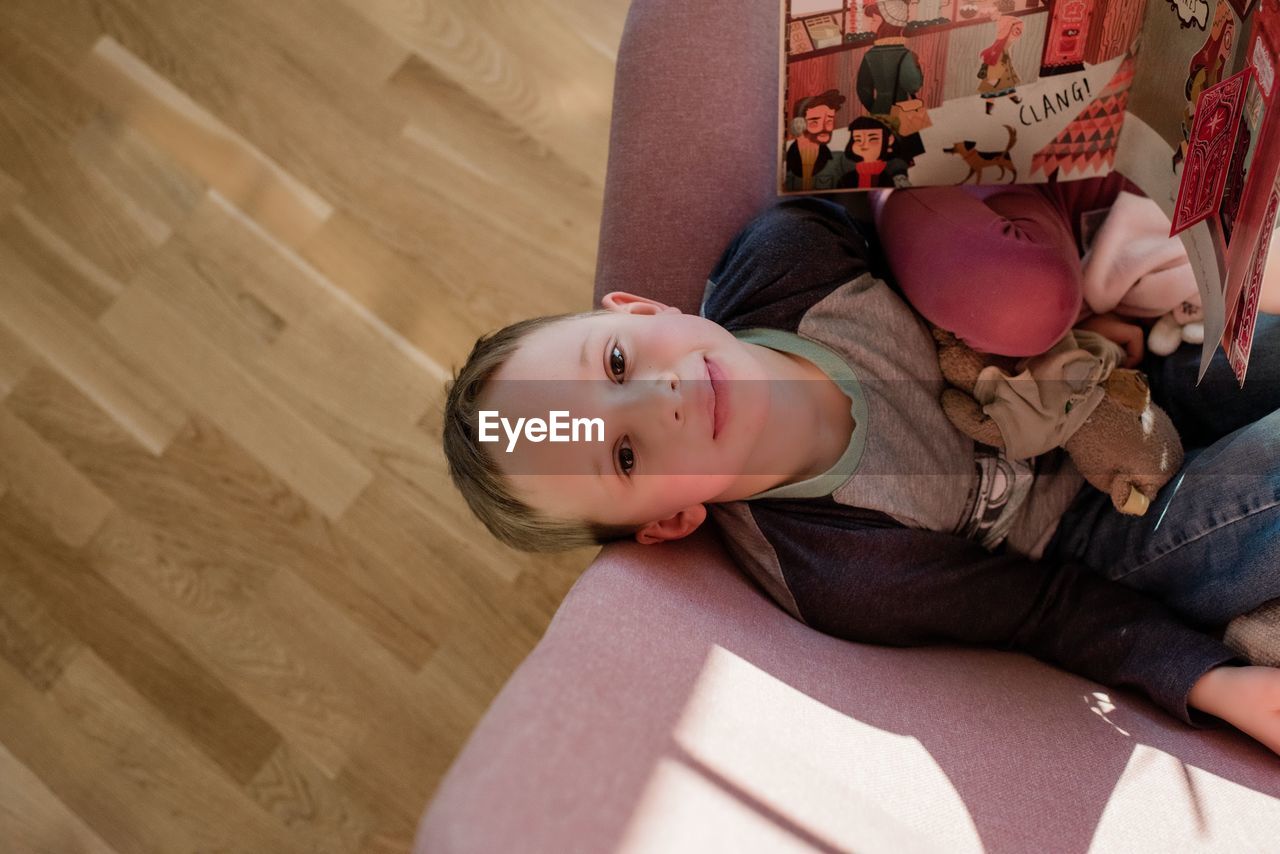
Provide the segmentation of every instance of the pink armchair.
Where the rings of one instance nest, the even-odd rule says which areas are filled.
[[[736,570],[709,529],[681,543],[650,547],[622,543],[605,548],[567,596],[541,642],[502,690],[443,781],[420,826],[416,850],[436,854],[493,852],[937,850],[941,851],[1266,850],[1280,841],[1280,759],[1233,730],[1192,730],[1132,693],[1112,691],[1022,655],[966,648],[889,649],[828,638],[790,619]],[[696,311],[706,274],[735,232],[774,197],[778,2],[635,0],[619,55],[596,298],[612,289],[635,290]]]

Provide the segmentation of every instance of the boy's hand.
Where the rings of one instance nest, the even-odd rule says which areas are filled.
[[[1222,666],[1209,671],[1196,682],[1189,695],[1189,702],[1194,707],[1223,719],[1264,744],[1274,752],[1280,755],[1280,668],[1260,666]]]
[[[1144,331],[1141,326],[1131,323],[1112,313],[1092,316],[1074,327],[1095,332],[1120,345],[1127,352],[1122,367],[1129,368],[1135,367],[1140,363],[1144,350]]]

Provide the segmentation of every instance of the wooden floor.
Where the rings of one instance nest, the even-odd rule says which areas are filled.
[[[522,317],[588,307],[602,194],[613,69],[626,0],[3,0],[0,4],[0,850],[7,852],[404,852],[421,810],[487,704],[537,640],[592,552],[533,558],[496,546],[451,490],[438,441],[443,382],[480,333]]]

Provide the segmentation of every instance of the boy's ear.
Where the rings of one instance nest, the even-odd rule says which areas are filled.
[[[684,509],[665,519],[648,523],[635,533],[635,539],[642,544],[654,544],[682,538],[692,533],[705,521],[707,514],[705,505],[698,504]]]
[[[606,294],[601,301],[602,308],[612,311],[640,315],[655,315],[661,313],[680,313],[679,309],[654,300],[626,292],[616,291]]]

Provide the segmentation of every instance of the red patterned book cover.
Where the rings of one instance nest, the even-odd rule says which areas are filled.
[[[1280,172],[1280,124],[1275,77],[1278,15],[1274,0],[1269,0],[1258,9],[1247,48],[1250,66],[1255,72],[1246,97],[1241,126],[1241,138],[1237,140],[1229,169],[1231,173],[1217,217],[1226,247],[1224,286],[1224,327],[1220,342],[1241,384],[1247,369],[1263,277],[1276,218],[1276,187]]]
[[[1202,92],[1196,106],[1170,233],[1174,235],[1208,218],[1218,210],[1229,174],[1233,151],[1240,132],[1246,94],[1254,71],[1251,66]]]
[[[1271,242],[1273,238],[1277,212],[1280,207],[1280,188],[1273,185],[1267,204],[1259,238],[1250,264],[1249,271],[1241,296],[1228,319],[1224,333],[1223,345],[1229,361],[1239,383],[1243,386],[1247,370],[1260,299],[1262,283]]]

